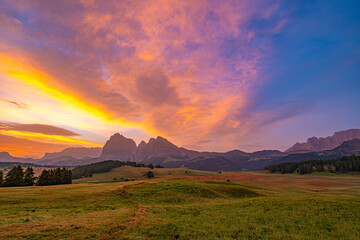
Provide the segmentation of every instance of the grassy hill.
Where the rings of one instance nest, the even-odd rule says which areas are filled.
[[[107,181],[115,176],[134,178],[139,177],[138,181],[91,183],[37,187],[2,188],[0,192],[0,239],[139,239],[316,239],[360,239],[360,176],[342,177],[253,173],[212,173],[193,171],[185,173],[186,169],[154,169],[156,179],[143,179],[142,174],[147,168],[133,168],[125,166],[103,174],[94,174],[92,179]],[[170,176],[168,171],[172,171]]]
[[[108,172],[104,173],[96,173],[92,175],[92,177],[87,178],[83,178],[74,180],[74,183],[101,182],[111,182],[118,181],[133,180],[148,179],[145,175],[148,171],[153,171],[156,178],[157,177],[161,177],[175,175],[187,175],[191,176],[204,175],[217,175],[218,173],[202,171],[193,170],[178,168],[174,169],[164,168],[158,168],[152,169],[145,167],[139,167],[123,166],[121,167],[112,169]]]

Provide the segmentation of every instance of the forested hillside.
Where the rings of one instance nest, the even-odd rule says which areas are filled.
[[[319,172],[323,172],[325,171],[334,173],[338,172],[341,173],[345,173],[355,171],[360,172],[360,156],[348,156],[334,159],[322,160],[311,160],[299,162],[294,162],[275,164],[267,166],[265,169],[272,173],[278,172],[281,173],[292,173],[296,172],[302,174],[311,173],[315,171]]]
[[[88,177],[91,177],[93,173],[100,173],[109,172],[111,169],[116,168],[127,165],[129,166],[138,167],[148,167],[152,169],[154,168],[153,164],[144,165],[146,164],[138,164],[135,162],[129,162],[131,161],[123,162],[115,160],[106,160],[108,161],[104,161],[86,165],[81,166],[77,167],[72,170],[73,174],[73,178],[76,179]],[[163,166],[157,165],[154,167],[159,168]]]

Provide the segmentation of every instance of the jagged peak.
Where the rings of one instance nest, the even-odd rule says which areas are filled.
[[[165,138],[164,138],[160,136],[159,135],[156,139],[157,141],[171,143],[172,144],[170,141]]]
[[[355,129],[351,129],[340,131],[335,132],[334,135],[339,134],[341,134],[347,132],[360,132],[360,129],[354,128]]]
[[[0,154],[4,155],[11,156],[8,152],[4,151],[3,151],[1,152],[0,153]]]
[[[140,148],[144,147],[145,145],[146,147],[146,142],[143,140],[142,140],[137,147]]]
[[[148,143],[157,142],[166,142],[171,143],[171,142],[167,140],[167,139],[160,136],[155,137],[157,138],[150,138],[148,142]]]
[[[126,138],[126,137],[119,133],[117,133],[113,134],[110,138],[110,139],[115,138]]]
[[[343,142],[349,140],[353,139],[360,138],[360,129],[349,129],[347,130],[339,131],[334,133],[333,135],[325,137],[314,137],[308,138],[306,142],[298,143],[300,142],[298,142],[284,152],[309,151],[315,151],[315,152],[327,150],[340,146]]]

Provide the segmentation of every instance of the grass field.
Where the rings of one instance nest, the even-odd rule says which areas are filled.
[[[0,188],[0,239],[180,239],[360,239],[360,176],[342,176],[284,175],[253,172],[239,173],[213,173],[180,169],[157,169],[155,173],[156,178],[149,180],[142,177],[144,169],[125,167],[103,174],[94,174],[93,178],[77,180],[78,184],[38,187]],[[127,178],[136,178],[136,181],[122,182],[108,182],[121,176]]]

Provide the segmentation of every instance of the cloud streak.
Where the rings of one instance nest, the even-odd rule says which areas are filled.
[[[20,102],[13,101],[5,99],[0,98],[0,101],[4,102],[10,105],[11,106],[22,109],[28,110],[29,108],[29,106],[27,104]]]
[[[22,131],[29,132],[40,133],[48,135],[69,136],[80,136],[80,135],[69,130],[59,127],[49,125],[41,124],[32,124],[12,123],[8,123],[0,122],[0,130],[9,130]]]

